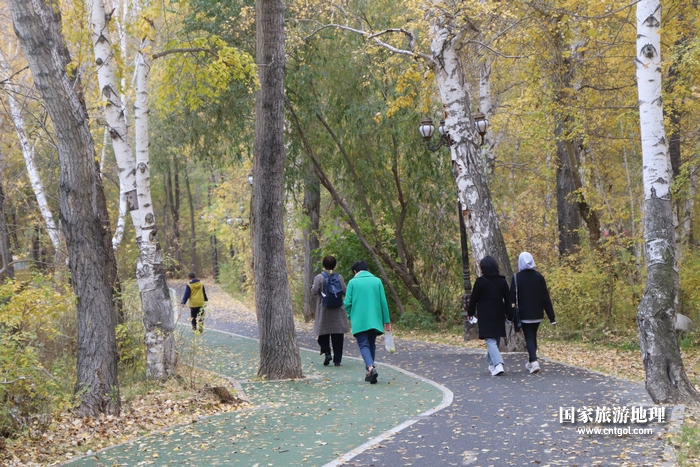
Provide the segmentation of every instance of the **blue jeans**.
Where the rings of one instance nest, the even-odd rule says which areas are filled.
[[[376,345],[377,330],[371,328],[370,330],[361,332],[354,334],[362,357],[365,363],[367,370],[370,366],[374,366],[374,362],[376,349]]]
[[[487,346],[487,360],[488,364],[492,366],[496,366],[504,363],[498,347],[499,338],[484,338]]]

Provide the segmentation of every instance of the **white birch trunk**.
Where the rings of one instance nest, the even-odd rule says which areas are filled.
[[[142,41],[137,61],[137,84],[134,114],[135,120],[136,170],[136,182],[138,197],[138,206],[141,222],[140,254],[137,263],[137,278],[144,308],[145,337],[147,349],[147,377],[161,379],[175,374],[175,367],[177,360],[176,347],[173,333],[175,325],[174,315],[168,289],[165,271],[162,261],[162,251],[157,238],[157,232],[151,197],[148,126],[150,67],[150,57],[153,41],[146,37]]]
[[[116,252],[123,239],[123,236],[125,229],[127,210],[127,203],[126,196],[120,181],[120,198],[118,219],[117,222],[112,240],[112,244],[113,248]]]
[[[8,81],[5,85],[9,103],[11,116],[24,158],[28,176],[50,239],[58,256],[61,249],[61,237],[48,204],[40,174],[34,159],[34,149],[31,145],[26,135],[25,126],[20,104],[15,97],[19,91],[18,87]],[[0,59],[2,59],[2,67],[4,72],[7,76],[11,76],[12,74],[8,61],[4,56],[0,54]]]
[[[145,41],[139,54],[137,74],[137,98],[135,107],[136,156],[135,160],[128,137],[126,121],[126,113],[117,90],[116,80],[103,0],[93,0],[91,20],[98,78],[102,96],[105,102],[105,115],[113,145],[120,177],[120,213],[122,209],[122,197],[128,206],[136,232],[136,238],[139,248],[136,273],[143,308],[147,354],[147,378],[163,379],[174,375],[176,361],[175,344],[173,336],[174,316],[162,260],[162,253],[157,241],[155,219],[151,201],[148,150],[148,79],[150,67],[147,54],[150,50],[150,41]]]
[[[456,166],[455,180],[467,230],[469,234],[474,260],[478,263],[485,255],[490,255],[498,260],[506,276],[510,276],[512,271],[506,248],[492,202],[479,152],[480,138],[475,130],[471,110],[471,98],[466,90],[463,67],[460,62],[458,49],[461,37],[456,37],[445,27],[441,25],[438,18],[433,18],[433,39],[431,47],[433,58],[432,64],[441,97],[446,114],[445,127],[453,141],[451,147],[451,156]]]
[[[480,65],[479,100],[479,111],[489,118],[492,115],[493,105],[490,82],[491,70],[491,62],[488,57],[484,57]],[[487,127],[487,132],[484,136],[483,140],[484,144],[480,148],[485,165],[487,176],[492,177],[495,170],[495,154],[492,150],[492,133]]]
[[[646,373],[646,388],[655,403],[700,402],[700,395],[687,378],[674,330],[676,297],[678,293],[677,266],[675,255],[675,234],[671,196],[672,171],[663,118],[660,43],[661,7],[659,0],[640,0],[636,9],[637,25],[636,70],[638,88],[643,167],[644,201],[644,234],[647,270],[646,288],[637,312],[637,320],[641,351]]]
[[[512,270],[506,247],[492,201],[485,171],[480,152],[480,138],[476,131],[471,111],[471,99],[467,90],[464,69],[459,57],[462,36],[451,32],[449,22],[440,12],[441,8],[436,8],[430,18],[432,33],[431,51],[433,60],[431,64],[436,80],[445,112],[445,128],[453,141],[450,147],[459,199],[466,228],[472,249],[472,258],[476,263],[478,272],[478,264],[485,256],[489,255],[497,259],[506,278],[512,276]],[[515,333],[511,325],[506,325],[507,337],[502,348],[508,351],[523,351],[525,347],[523,333]]]

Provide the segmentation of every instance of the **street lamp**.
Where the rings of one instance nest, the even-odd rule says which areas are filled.
[[[432,151],[436,151],[443,146],[449,146],[453,144],[453,141],[445,129],[445,121],[441,119],[438,129],[440,135],[440,139],[437,146],[430,146],[429,142],[433,136],[435,128],[434,127],[432,121],[429,117],[425,117],[419,127],[419,131],[428,149]]]
[[[422,121],[418,129],[427,147],[431,151],[436,151],[443,146],[451,146],[454,142],[445,128],[445,120],[441,120],[438,129],[440,136],[437,146],[431,146],[429,143],[434,133],[435,128],[431,119],[426,116]],[[489,122],[486,116],[480,110],[473,118],[476,131],[481,137],[481,146],[484,146],[484,138],[487,133],[489,125]]]
[[[480,111],[473,117],[477,133],[481,136],[481,146],[485,145],[484,144],[484,138],[488,130],[489,122],[486,116]]]
[[[462,297],[462,315],[465,319],[465,331],[468,329],[466,325],[467,309],[471,293],[471,286],[466,226],[463,217],[461,204],[458,200],[457,206],[460,229],[460,241],[463,271],[463,281],[464,293]],[[432,121],[429,117],[425,117],[422,121],[419,127],[419,131],[427,147],[430,151],[436,151],[443,146],[451,146],[454,142],[445,128],[445,121],[441,120],[438,130],[440,134],[440,139],[437,146],[430,146],[429,142],[435,130]],[[479,112],[473,117],[476,131],[481,137],[481,145],[483,146],[489,123],[487,117],[481,112]],[[453,172],[456,177],[455,168],[455,164],[453,160]],[[465,332],[465,339],[477,338],[468,336]]]

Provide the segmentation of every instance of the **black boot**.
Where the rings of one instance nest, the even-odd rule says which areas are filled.
[[[330,353],[327,353],[323,364],[324,366],[328,366],[332,359],[332,357]]]

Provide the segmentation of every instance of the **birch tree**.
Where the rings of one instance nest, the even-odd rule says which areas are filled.
[[[22,95],[20,87],[14,81],[11,64],[17,57],[17,53],[5,52],[0,48],[0,67],[7,78],[4,87],[7,94],[11,117],[24,159],[28,177],[43,219],[57,258],[61,257],[61,236],[48,203],[44,187],[34,156],[34,147],[28,139],[22,109],[22,105],[18,98]]]
[[[637,35],[635,60],[639,102],[640,130],[642,146],[644,199],[644,235],[647,271],[646,287],[637,312],[637,320],[641,351],[646,375],[646,388],[655,403],[700,402],[700,394],[693,386],[686,375],[674,329],[678,288],[678,273],[675,252],[675,234],[671,196],[672,170],[663,118],[661,66],[661,5],[659,0],[640,0],[636,8]]]
[[[256,0],[256,59],[260,84],[256,97],[255,141],[254,148],[252,215],[252,231],[257,318],[260,337],[260,364],[258,375],[270,379],[299,378],[303,376],[299,351],[296,339],[287,270],[284,239],[284,203],[283,180],[285,160],[284,129],[284,87],[285,67],[284,0]]]
[[[319,30],[332,27],[360,34],[373,41],[377,45],[397,54],[421,60],[433,71],[445,114],[445,131],[449,134],[451,158],[455,168],[455,182],[474,258],[477,263],[488,254],[497,259],[504,269],[503,273],[507,276],[513,274],[506,247],[494,209],[480,150],[480,138],[476,132],[472,111],[472,102],[461,54],[469,32],[473,32],[471,24],[462,22],[461,15],[454,13],[448,1],[437,0],[431,3],[425,14],[430,36],[430,54],[418,51],[416,38],[413,32],[402,28],[395,28],[374,32],[338,24],[323,25]],[[407,39],[409,49],[402,49],[382,40],[383,35],[401,34]]]
[[[144,308],[150,312],[144,314],[144,323],[146,330],[147,359],[151,377],[159,378],[173,374],[176,361],[176,351],[173,333],[175,324],[162,257],[162,251],[158,241],[150,185],[149,137],[148,132],[149,96],[151,57],[155,36],[155,18],[144,15],[141,19],[142,36],[137,63],[136,96],[134,112],[135,125],[136,175],[136,188],[138,199],[138,207],[141,219],[141,234],[139,242],[140,255],[137,261],[137,278]]]
[[[111,243],[111,234],[104,193],[80,81],[63,38],[60,5],[54,0],[34,1],[10,0],[9,4],[15,32],[26,57],[36,85],[55,129],[60,165],[60,210],[63,230],[66,240],[73,285],[77,298],[78,325],[76,393],[81,400],[77,412],[83,416],[95,416],[101,413],[119,414],[120,403],[117,373],[116,316],[113,300],[113,288],[116,277],[116,263]]]
[[[135,106],[136,159],[131,147],[126,120],[126,110],[121,100],[117,83],[108,22],[111,16],[106,14],[103,0],[93,0],[91,7],[91,24],[98,81],[104,105],[105,118],[109,131],[119,171],[121,194],[126,199],[133,224],[140,255],[137,260],[136,275],[143,307],[147,364],[146,372],[148,378],[163,379],[174,374],[177,360],[173,333],[175,324],[174,313],[170,299],[160,246],[158,242],[156,225],[151,198],[148,150],[148,96],[150,57],[154,32],[152,18],[146,18],[141,21],[143,36],[137,63],[137,94]]]

